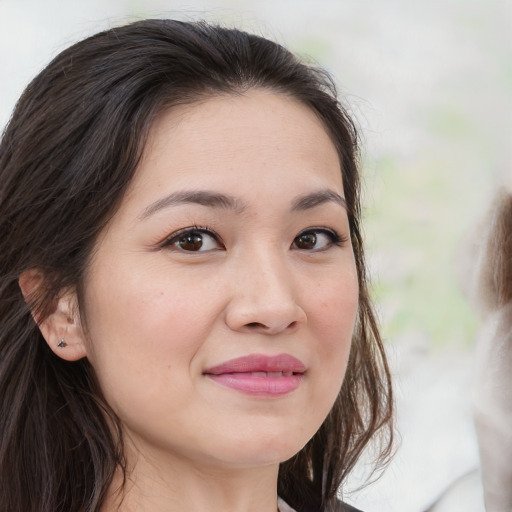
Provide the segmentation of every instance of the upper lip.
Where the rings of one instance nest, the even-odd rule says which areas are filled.
[[[220,364],[204,370],[204,374],[217,375],[232,373],[271,372],[277,372],[296,373],[303,374],[306,370],[305,365],[298,359],[288,354],[280,354],[271,356],[260,354],[254,354],[229,360]]]

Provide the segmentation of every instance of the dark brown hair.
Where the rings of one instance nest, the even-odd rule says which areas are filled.
[[[0,510],[4,512],[98,512],[117,468],[124,468],[121,424],[103,399],[87,359],[69,363],[52,354],[30,313],[44,319],[62,288],[73,287],[79,294],[95,239],[116,210],[137,166],[153,118],[164,109],[217,94],[240,94],[250,88],[266,88],[299,99],[320,117],[336,146],[343,171],[343,183],[359,280],[359,312],[347,373],[336,403],[319,431],[297,455],[280,465],[278,493],[298,511],[318,511],[335,500],[337,491],[372,436],[381,434],[380,462],[389,456],[392,436],[392,395],[389,371],[367,289],[360,220],[357,134],[353,123],[337,99],[334,84],[327,73],[304,64],[282,46],[261,37],[208,24],[161,20],[147,20],[99,33],[63,51],[27,86],[1,139],[0,154]],[[19,275],[31,268],[41,269],[46,280],[28,307],[18,287]]]

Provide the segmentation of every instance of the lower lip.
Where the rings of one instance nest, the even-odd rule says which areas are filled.
[[[290,376],[272,377],[263,377],[255,376],[249,373],[227,373],[218,375],[208,374],[209,378],[222,385],[248,395],[264,397],[278,397],[286,395],[298,388],[303,378],[303,374],[295,374]]]

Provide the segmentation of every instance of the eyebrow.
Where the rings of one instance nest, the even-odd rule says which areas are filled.
[[[159,211],[167,208],[189,203],[215,208],[229,209],[241,214],[245,207],[238,199],[233,196],[228,195],[211,191],[185,191],[175,192],[150,204],[139,216],[137,220],[141,221],[149,217]],[[302,195],[294,199],[292,205],[292,211],[305,211],[329,202],[333,202],[347,209],[346,200],[341,196],[332,190],[326,189]]]
[[[191,203],[215,208],[230,209],[239,212],[244,211],[244,206],[235,197],[219,193],[207,191],[180,191],[171,194],[153,203],[146,208],[137,219],[142,220],[165,208]]]
[[[347,211],[347,204],[345,199],[337,193],[329,189],[325,189],[300,196],[293,200],[292,211],[303,211],[311,209],[326,203],[333,202],[341,206]]]

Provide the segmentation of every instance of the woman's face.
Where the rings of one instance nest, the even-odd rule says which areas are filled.
[[[86,354],[94,368],[106,399],[119,417],[129,438],[144,453],[162,453],[194,464],[227,467],[251,467],[282,462],[300,450],[321,425],[332,406],[343,381],[358,304],[358,285],[338,156],[334,146],[316,115],[298,101],[277,93],[255,90],[240,96],[221,96],[166,112],[153,125],[143,158],[122,204],[99,239],[86,278],[84,303],[87,320]]]

